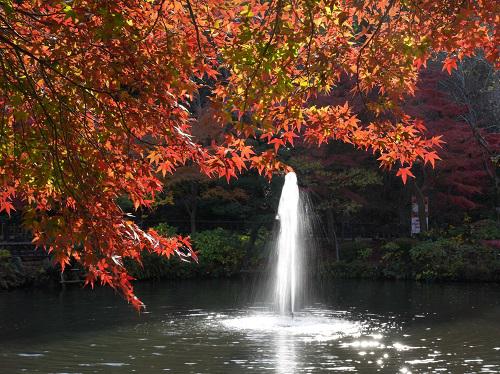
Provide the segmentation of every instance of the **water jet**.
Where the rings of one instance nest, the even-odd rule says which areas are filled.
[[[299,222],[303,221],[300,197],[296,174],[290,171],[286,176],[279,203],[277,219],[279,220],[279,234],[277,239],[275,248],[277,261],[275,278],[274,293],[274,302],[278,310],[281,315],[290,314],[292,318],[296,309],[299,283],[301,279],[302,265],[302,249],[299,243]]]

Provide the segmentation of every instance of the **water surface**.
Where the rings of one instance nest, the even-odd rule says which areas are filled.
[[[318,293],[305,309],[292,318],[273,315],[266,304],[250,304],[251,286],[245,281],[190,281],[137,284],[136,290],[148,307],[147,313],[138,315],[109,289],[90,290],[73,287],[64,291],[52,290],[0,292],[0,373],[200,373],[314,373],[319,372],[362,373],[500,373],[500,284],[422,284],[410,282],[338,281],[317,285]]]

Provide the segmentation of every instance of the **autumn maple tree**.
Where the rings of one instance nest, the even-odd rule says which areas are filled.
[[[455,101],[447,82],[450,78],[447,73],[440,72],[434,64],[420,76],[416,94],[405,106],[407,113],[414,114],[421,113],[430,134],[440,134],[445,142],[440,153],[441,161],[433,168],[418,167],[416,173],[419,177],[412,186],[414,195],[425,195],[430,197],[431,210],[438,211],[441,219],[449,222],[453,212],[458,209],[463,213],[473,211],[489,200],[485,196],[495,197],[495,168],[489,154],[484,154],[483,141],[493,155],[499,152],[500,146],[500,137],[498,133],[488,133],[481,127],[473,128],[464,119],[470,109],[465,103]],[[490,210],[495,210],[496,204],[490,204]]]
[[[1,0],[0,5],[0,104],[3,111],[0,126],[0,211],[24,210],[24,224],[33,232],[35,244],[50,251],[63,268],[73,257],[88,270],[87,283],[101,282],[117,289],[137,308],[141,306],[122,263],[123,257],[139,261],[142,250],[197,258],[186,237],[163,238],[152,230],[142,231],[117,205],[117,198],[126,195],[137,207],[148,207],[163,188],[162,180],[183,165],[193,165],[208,176],[231,178],[251,167],[268,176],[287,168],[275,158],[282,147],[290,147],[298,136],[311,145],[337,139],[376,153],[383,167],[395,166],[404,181],[412,176],[411,167],[416,162],[435,162],[439,136],[426,138],[423,120],[406,115],[401,104],[414,91],[419,72],[437,52],[446,53],[443,69],[451,72],[457,61],[481,48],[486,58],[499,66],[499,2],[486,0],[466,1],[404,0],[272,0],[268,1],[210,0],[99,0]],[[309,104],[315,96],[333,91],[339,81],[347,76],[354,82],[353,93],[362,100],[367,115],[362,122],[352,104],[317,106]],[[203,126],[191,106],[205,92],[210,123],[223,129],[221,136],[201,140],[192,134],[197,126]],[[255,140],[269,144],[265,149],[254,147]]]

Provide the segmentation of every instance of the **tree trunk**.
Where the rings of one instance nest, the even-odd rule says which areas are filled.
[[[191,235],[195,234],[196,232],[196,216],[197,212],[198,194],[198,184],[195,182],[191,182],[190,188],[190,192],[191,194],[189,205],[188,203],[186,207],[187,208],[189,216],[190,216],[190,227]]]
[[[420,227],[420,232],[422,233],[428,231],[427,218],[426,209],[425,198],[422,192],[422,191],[415,181],[414,180],[412,184],[415,194],[418,208],[418,212]]]
[[[195,234],[196,232],[196,208],[195,206],[193,211],[192,209],[190,213],[190,229],[191,235]]]
[[[244,261],[244,266],[248,266],[249,265],[253,255],[254,255],[255,245],[256,241],[258,237],[258,233],[261,226],[260,224],[254,224],[251,229],[250,234],[249,240],[246,247],[246,251]]]
[[[336,260],[340,262],[340,247],[335,229],[335,223],[333,211],[332,209],[327,209],[326,213],[327,221],[327,230],[329,242],[334,244],[336,255]]]
[[[259,230],[261,226],[260,227],[260,224],[257,225],[253,225],[252,229],[251,230],[249,240],[247,246],[247,253],[252,253],[257,239]]]

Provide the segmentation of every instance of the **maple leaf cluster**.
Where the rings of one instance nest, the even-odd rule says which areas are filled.
[[[0,105],[3,111],[0,126],[0,210],[8,213],[17,207],[24,211],[24,223],[34,233],[34,243],[51,251],[63,268],[74,257],[88,269],[87,283],[99,281],[117,289],[138,309],[142,304],[135,296],[122,261],[125,257],[138,261],[143,250],[196,258],[186,237],[163,238],[153,231],[144,231],[123,214],[116,201],[119,196],[128,196],[136,208],[151,206],[155,195],[163,189],[165,179],[182,165],[194,165],[206,176],[230,179],[248,168],[268,176],[288,168],[276,159],[280,149],[292,146],[298,136],[312,144],[338,139],[378,154],[382,166],[396,166],[404,182],[411,173],[412,164],[419,161],[434,163],[440,137],[426,138],[422,121],[405,114],[400,104],[414,91],[420,68],[439,51],[447,54],[443,69],[452,72],[457,60],[482,48],[487,59],[498,65],[498,1],[367,1],[278,0],[273,2],[228,0],[183,1],[93,0],[70,1],[34,0],[0,2]],[[361,122],[356,108],[349,103],[319,107],[310,104],[314,97],[331,92],[345,76],[354,81],[353,94],[361,98],[369,116]],[[192,104],[199,99],[201,90],[209,90],[210,124],[221,128],[221,135],[204,142],[193,135],[197,126],[204,126],[193,113]],[[262,141],[269,145],[265,150],[254,146]]]

